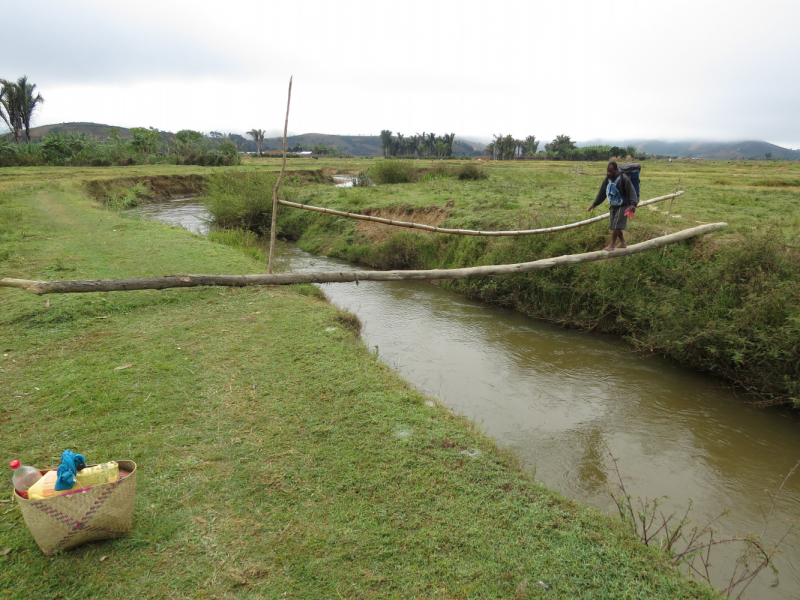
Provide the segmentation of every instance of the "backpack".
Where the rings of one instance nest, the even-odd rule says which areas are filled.
[[[640,163],[626,163],[620,166],[619,170],[630,179],[636,192],[638,198],[640,195],[640,177],[639,177],[641,168]]]
[[[607,198],[610,206],[615,207],[621,206],[624,200],[617,186],[618,182],[621,180],[622,174],[621,172],[614,181],[609,181],[609,184],[607,186]]]

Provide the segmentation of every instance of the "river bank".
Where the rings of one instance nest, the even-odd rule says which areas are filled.
[[[467,421],[434,404],[373,358],[356,336],[354,319],[321,300],[312,285],[287,289],[191,290],[62,296],[44,299],[4,290],[0,315],[3,331],[3,440],[7,453],[33,465],[52,465],[66,446],[85,453],[88,459],[131,458],[141,466],[133,534],[120,540],[88,545],[54,558],[43,558],[27,533],[16,509],[3,511],[0,547],[7,548],[0,588],[40,595],[128,597],[132,588],[144,597],[241,595],[319,597],[371,595],[397,597],[536,597],[546,593],[554,597],[709,598],[713,594],[672,572],[659,554],[643,547],[610,518],[554,495],[522,474],[513,459]],[[264,267],[239,253],[184,231],[100,210],[73,182],[13,186],[6,180],[0,197],[1,275],[43,278],[106,278],[188,272],[252,273]]]
[[[417,388],[460,415],[467,416],[512,453],[549,488],[607,513],[615,510],[608,492],[617,482],[611,450],[632,497],[661,498],[659,508],[666,514],[683,514],[690,505],[692,523],[716,522],[715,538],[764,530],[764,491],[783,479],[800,455],[797,432],[798,415],[787,407],[754,408],[738,391],[717,378],[675,365],[662,357],[631,351],[630,346],[612,335],[568,329],[485,304],[423,282],[406,281],[386,282],[366,281],[360,285],[336,284],[318,286],[335,306],[353,312],[362,323],[360,337],[377,358]],[[784,540],[773,565],[779,572],[779,587],[766,577],[758,578],[747,590],[748,599],[795,599],[800,588],[797,569],[798,531],[793,530]],[[279,244],[275,262],[288,273],[362,270],[352,263],[304,252],[292,244]],[[209,216],[204,203],[188,200],[141,205],[134,213],[198,231],[197,219]],[[763,542],[777,542],[793,519],[800,496],[800,481],[793,477],[783,488]],[[742,552],[741,544],[716,546],[710,576],[715,585],[723,589]],[[253,234],[212,230],[206,235],[267,260],[266,245]],[[608,364],[625,364],[624,369],[609,372]]]

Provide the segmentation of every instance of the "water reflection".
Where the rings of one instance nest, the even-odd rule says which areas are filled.
[[[126,212],[140,215],[145,218],[149,218],[172,225],[183,227],[195,233],[206,234],[209,230],[208,217],[209,215],[203,203],[196,198],[191,197],[168,201],[143,204],[135,209]]]

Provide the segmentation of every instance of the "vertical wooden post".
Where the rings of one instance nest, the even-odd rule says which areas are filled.
[[[273,270],[273,258],[276,239],[276,224],[278,205],[278,190],[282,180],[285,171],[286,161],[286,142],[288,126],[289,109],[290,107],[292,82],[293,76],[292,76],[289,83],[288,94],[287,107],[285,123],[283,139],[283,155],[282,166],[280,174],[273,191],[273,202],[270,237],[270,242],[268,266],[268,274],[272,274]]]
[[[667,214],[665,225],[664,235],[667,235],[668,231],[669,222],[671,217],[671,213],[674,201],[674,195],[670,202]],[[676,192],[680,186],[681,179],[680,176],[675,190]]]
[[[674,195],[670,202],[667,214],[665,225],[664,235],[667,235],[669,224],[671,217],[671,213],[674,201]],[[666,255],[666,249],[667,251],[666,245],[662,252],[662,261]],[[677,191],[680,186],[681,178],[680,176],[678,182],[676,185],[675,191]]]

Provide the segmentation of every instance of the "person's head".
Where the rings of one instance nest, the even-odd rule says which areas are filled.
[[[616,178],[619,169],[617,163],[614,161],[612,161],[608,163],[607,170],[607,176],[610,178]]]

